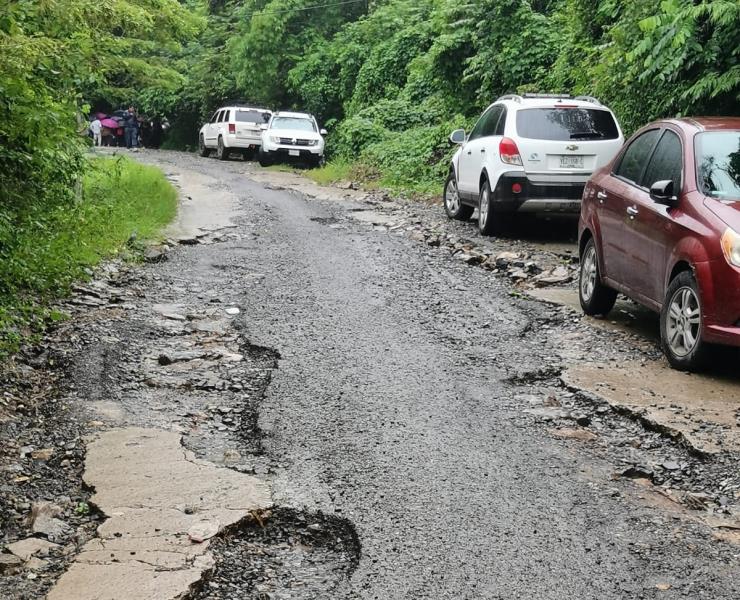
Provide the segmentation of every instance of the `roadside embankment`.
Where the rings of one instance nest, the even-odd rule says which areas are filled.
[[[0,231],[0,357],[14,351],[22,340],[38,332],[50,321],[62,317],[49,308],[51,301],[67,294],[71,283],[89,276],[91,268],[105,258],[119,254],[135,246],[137,242],[154,237],[176,215],[177,193],[158,169],[119,157],[115,158],[91,158],[73,203],[64,203],[51,207],[30,207],[9,213],[1,212]]]

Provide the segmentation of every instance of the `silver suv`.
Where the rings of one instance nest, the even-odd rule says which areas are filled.
[[[199,154],[204,157],[210,155],[215,148],[217,156],[220,160],[227,160],[233,152],[238,152],[246,158],[251,158],[255,156],[261,145],[262,126],[270,120],[272,112],[268,109],[237,105],[222,107],[215,112],[210,121],[202,126],[199,133]]]
[[[488,107],[467,137],[464,130],[455,130],[450,137],[452,142],[461,145],[452,159],[444,191],[445,211],[450,218],[469,219],[475,209],[480,209],[478,223],[481,233],[490,234],[504,230],[515,212],[557,212],[578,214],[584,185],[594,171],[608,163],[623,145],[624,138],[614,114],[594,98],[583,96],[574,98],[562,95],[526,94],[503,96]]]

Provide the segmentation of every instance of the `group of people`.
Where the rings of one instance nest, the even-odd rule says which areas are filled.
[[[136,152],[139,147],[159,148],[162,143],[165,131],[168,125],[166,121],[159,118],[147,119],[137,113],[135,107],[131,106],[126,110],[115,111],[111,116],[101,113],[97,113],[89,124],[89,134],[95,146],[110,146],[125,147]]]

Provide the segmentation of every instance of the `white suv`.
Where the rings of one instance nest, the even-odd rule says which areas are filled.
[[[199,133],[199,154],[206,157],[211,153],[212,149],[216,149],[218,159],[227,160],[232,152],[239,152],[246,158],[253,156],[261,144],[261,137],[262,127],[270,118],[272,114],[270,110],[245,106],[227,106],[217,110],[209,122],[203,125]]]
[[[289,112],[281,111],[273,114],[267,126],[263,127],[262,142],[259,153],[259,161],[262,166],[267,166],[279,160],[292,159],[302,160],[313,166],[318,166],[323,158],[325,142],[323,137],[327,134],[326,129],[319,129],[316,119],[312,115],[305,113]]]
[[[584,185],[594,171],[608,163],[622,146],[624,138],[614,114],[594,98],[539,94],[505,95],[488,107],[467,137],[464,130],[455,130],[450,137],[451,142],[461,145],[451,160],[450,172],[444,188],[444,206],[448,217],[463,220],[470,218],[475,208],[479,209],[478,225],[481,233],[488,235],[504,231],[516,212],[545,213],[556,212],[578,214]]]

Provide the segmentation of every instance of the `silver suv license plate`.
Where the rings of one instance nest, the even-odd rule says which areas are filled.
[[[573,169],[582,169],[584,166],[584,156],[576,156],[562,155],[559,157],[560,163],[560,168]]]

